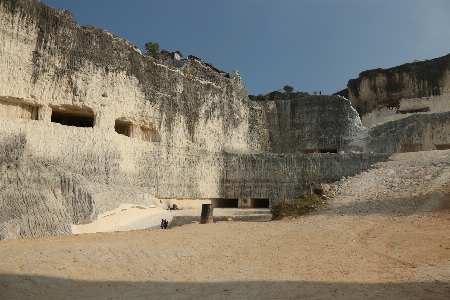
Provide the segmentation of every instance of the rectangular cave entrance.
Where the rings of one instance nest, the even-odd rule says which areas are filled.
[[[141,126],[137,125],[130,121],[123,118],[115,119],[115,126],[114,124],[115,131],[119,134],[124,135],[128,137],[141,139],[141,140],[149,142],[160,142],[160,137],[158,132],[155,128],[151,122],[149,125]]]
[[[250,208],[269,208],[269,199],[259,198],[254,198],[250,199]]]
[[[321,149],[319,150],[320,152],[318,153],[337,153],[337,149]]]
[[[238,199],[231,199],[221,198],[217,198],[215,199],[211,199],[211,204],[216,208],[238,208]]]
[[[412,109],[402,110],[398,110],[399,113],[403,114],[412,113],[425,112],[429,112],[430,110],[430,108],[428,107],[425,107],[421,108]]]
[[[415,143],[413,144],[401,144],[401,147],[400,152],[404,153],[409,152],[416,152],[423,151],[423,144]]]
[[[363,147],[357,146],[349,146],[348,149],[348,151],[359,152],[363,152]]]
[[[131,137],[132,133],[132,125],[131,123],[118,120],[116,120],[115,123],[115,131],[119,134],[125,135],[126,136]]]
[[[81,109],[75,108],[77,109],[65,107],[63,109],[53,108],[52,107],[51,122],[58,123],[66,126],[85,127],[94,127],[94,114],[92,110],[88,109]]]
[[[39,107],[34,105],[29,104],[20,99],[12,99],[4,100],[0,98],[0,118],[14,119],[18,118],[28,120],[38,120]]]
[[[300,149],[299,148],[298,153],[302,154],[306,154],[323,153],[337,153],[337,149]]]
[[[435,146],[436,150],[446,150],[450,149],[450,144],[436,144]]]

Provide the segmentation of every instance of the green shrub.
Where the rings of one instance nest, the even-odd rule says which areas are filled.
[[[322,202],[319,196],[313,193],[303,192],[299,197],[289,201],[284,200],[277,203],[273,205],[270,211],[272,215],[272,220],[279,220],[286,217],[294,217],[303,215],[313,211],[319,206]]]
[[[158,43],[148,42],[145,45],[145,50],[146,48],[147,52],[151,54],[155,54],[159,52],[160,48],[159,44]]]
[[[262,94],[258,94],[260,95],[256,96],[256,100],[259,101],[264,101],[265,100],[265,96]]]
[[[288,93],[292,93],[294,90],[295,89],[291,86],[287,85],[286,84],[283,88],[284,91]]]

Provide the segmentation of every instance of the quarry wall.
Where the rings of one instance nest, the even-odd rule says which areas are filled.
[[[388,153],[390,154],[402,152],[411,152],[437,150],[445,150],[450,149],[450,112],[427,114],[415,114],[400,120],[379,125],[368,130],[368,136],[366,144],[367,151],[372,151],[380,153]]]
[[[77,132],[78,128],[66,126],[60,136],[62,143],[54,145],[46,156],[44,150],[49,146],[42,137],[36,129],[38,121],[22,122],[17,133],[0,133],[0,148],[2,175],[0,182],[0,238],[5,239],[67,234],[71,234],[71,225],[86,223],[96,219],[99,215],[125,204],[149,206],[158,205],[159,199],[197,199],[201,200],[226,199],[254,198],[267,199],[269,203],[294,197],[303,191],[309,182],[334,182],[344,176],[351,176],[369,168],[371,164],[387,159],[386,154],[352,153],[303,155],[299,154],[245,154],[208,152],[176,153],[168,149],[145,149],[145,142],[126,143],[126,136],[121,147],[114,147],[120,140],[110,140],[111,136],[97,136],[91,128],[89,133]],[[92,148],[79,146],[78,138],[92,137],[86,143],[92,143]],[[120,166],[125,160],[128,165],[135,164],[134,168],[124,170]]]
[[[80,27],[66,10],[55,10],[36,0],[0,0],[0,137],[0,239],[70,234],[72,224],[86,223],[125,204],[164,207],[173,203],[186,203],[237,200],[245,198],[266,200],[270,204],[297,196],[312,182],[334,182],[344,176],[352,176],[370,167],[373,163],[386,160],[389,153],[416,149],[419,142],[426,149],[447,147],[447,115],[431,116],[427,119],[406,118],[395,123],[386,123],[384,130],[362,128],[358,113],[365,115],[380,104],[366,100],[373,96],[390,95],[380,91],[367,93],[371,88],[362,81],[352,95],[358,114],[350,105],[349,100],[336,96],[311,96],[293,100],[258,102],[250,101],[238,71],[227,78],[194,59],[177,61],[156,59],[142,52],[126,40],[93,26]],[[435,92],[434,82],[412,96],[410,106],[422,101],[425,91],[433,97],[443,97],[447,91],[446,79],[439,81],[441,93]],[[362,149],[376,153],[346,152]],[[447,100],[439,98],[443,109]]]
[[[292,100],[287,100],[269,101],[263,102],[268,120],[270,147],[271,152],[280,153],[300,153],[304,154],[313,153],[336,153],[340,151],[347,151],[353,138],[362,130],[361,122],[356,111],[351,106],[348,100],[338,96],[310,96]]]
[[[92,118],[91,125],[97,129],[113,132],[117,122],[129,125],[137,137],[151,131],[157,131],[159,142],[168,146],[183,147],[193,146],[212,151],[263,151],[267,148],[266,137],[259,131],[252,130],[263,121],[248,117],[252,110],[256,109],[254,103],[249,101],[238,72],[234,72],[231,79],[221,76],[194,60],[186,60],[176,65],[155,59],[142,53],[126,40],[92,26],[80,27],[68,11],[62,10],[57,11],[35,0],[5,0],[0,3],[1,44],[0,63],[4,71],[0,75],[0,82],[7,83],[0,86],[0,106],[30,106],[38,110],[37,120],[50,121],[55,112]],[[8,114],[3,108],[3,115]]]
[[[423,61],[418,61],[387,69],[375,69],[362,72],[357,79],[353,79],[348,82],[348,86],[349,100],[351,104],[358,112],[362,120],[363,126],[371,126],[386,122],[404,118],[413,113],[429,112],[434,113],[450,111],[450,54],[439,58]]]

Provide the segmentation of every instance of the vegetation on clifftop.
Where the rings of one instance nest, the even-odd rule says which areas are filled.
[[[310,96],[310,94],[306,92],[294,92],[294,88],[291,86],[287,85],[283,88],[284,92],[283,93],[281,89],[276,91],[271,92],[265,95],[261,94],[257,95],[258,96],[253,95],[249,95],[249,99],[251,100],[258,101],[279,100],[289,100]]]

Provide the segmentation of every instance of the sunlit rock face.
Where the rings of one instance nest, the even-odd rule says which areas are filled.
[[[317,182],[332,182],[344,176],[351,176],[386,158],[386,154],[356,153],[320,153],[346,151],[363,131],[358,117],[345,98],[326,96],[262,103],[250,101],[238,71],[226,77],[196,59],[175,60],[154,58],[144,53],[124,39],[92,26],[80,27],[66,10],[55,10],[36,0],[1,0],[0,5],[0,141],[0,239],[5,239],[70,234],[72,225],[91,222],[121,207],[164,207],[178,203],[238,203],[242,198],[269,206],[273,202],[297,196],[311,179]],[[133,218],[132,211],[120,214]]]
[[[442,112],[444,113],[422,114],[412,114],[402,119],[395,121],[387,122],[371,128],[368,131],[368,137],[365,144],[365,150],[381,153],[388,153],[390,154],[404,152],[412,152],[436,150],[446,150],[450,149],[450,137],[448,133],[450,130],[450,112]]]
[[[0,78],[1,82],[0,93],[2,107],[12,102],[20,106],[27,105],[38,110],[38,120],[50,121],[54,111],[93,118],[91,126],[97,130],[114,131],[114,127],[130,125],[129,135],[155,140],[163,144],[178,147],[194,146],[214,151],[258,151],[265,147],[257,133],[248,130],[250,125],[248,116],[252,106],[238,73],[234,73],[231,79],[221,76],[194,60],[176,61],[160,61],[142,53],[126,40],[100,29],[91,26],[83,27],[78,26],[68,11],[63,10],[57,11],[37,1],[12,1],[2,1],[0,6],[2,30],[1,34],[2,48],[1,63],[4,68]]]
[[[450,54],[439,58],[423,61],[418,61],[387,69],[378,69],[365,71],[361,73],[357,79],[353,79],[348,82],[348,88],[349,100],[354,108],[358,111],[364,126],[371,126],[404,118],[413,113],[433,113],[450,111]]]
[[[348,151],[351,146],[354,139],[363,129],[357,113],[352,107],[347,99],[339,96],[309,96],[293,100],[268,101],[264,103],[267,113],[269,126],[270,148],[272,152],[281,153],[300,153],[304,154],[317,153],[336,153],[342,151]]]

